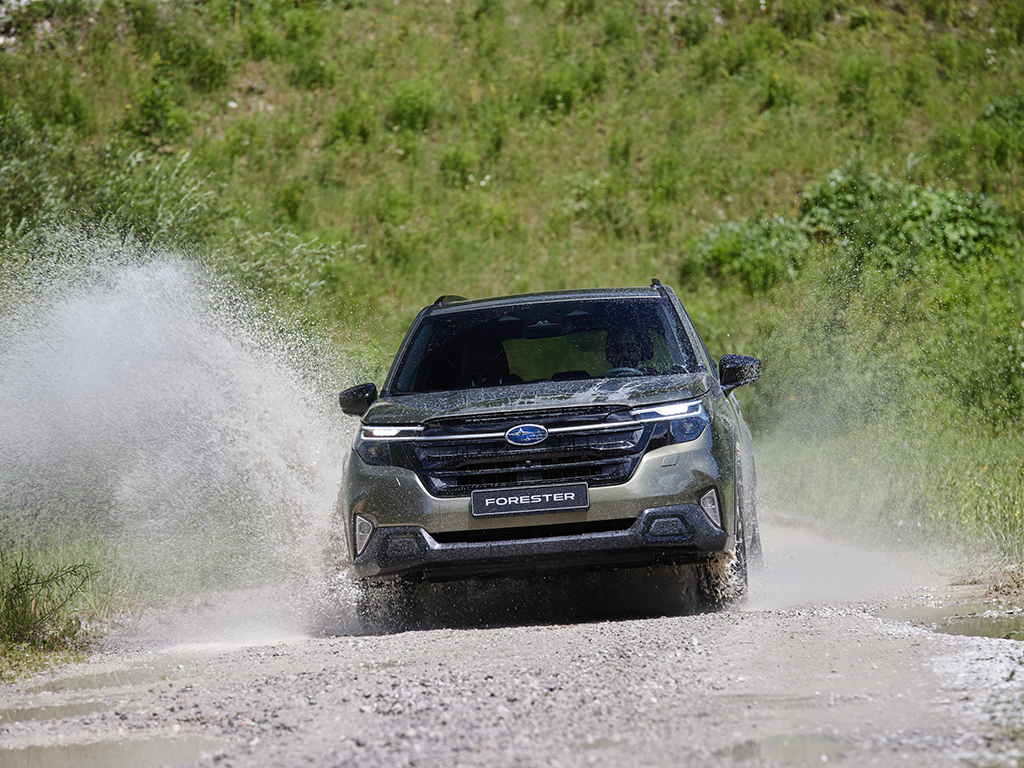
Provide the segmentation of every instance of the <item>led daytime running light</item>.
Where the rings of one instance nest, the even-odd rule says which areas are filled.
[[[635,410],[634,413],[639,420],[646,422],[674,419],[701,418],[706,419],[706,413],[702,403],[698,401],[690,401],[686,402],[669,404]]]
[[[423,431],[423,427],[419,426],[364,426],[362,429],[362,439],[367,440],[397,440],[414,438]]]

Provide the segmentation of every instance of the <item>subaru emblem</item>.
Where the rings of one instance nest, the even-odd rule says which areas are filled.
[[[515,446],[528,446],[537,444],[545,440],[548,436],[548,430],[543,426],[531,424],[525,424],[516,426],[508,430],[505,434],[505,438],[508,443]]]

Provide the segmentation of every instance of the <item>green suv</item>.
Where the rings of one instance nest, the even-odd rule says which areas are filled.
[[[761,363],[755,358],[726,354],[716,366],[674,291],[654,280],[650,287],[550,292],[475,300],[445,295],[419,313],[406,336],[379,393],[374,383],[352,387],[339,395],[343,411],[362,419],[346,464],[336,515],[344,530],[355,577],[362,590],[362,616],[381,604],[373,587],[386,584],[396,591],[416,582],[608,569],[695,566],[701,595],[712,605],[720,605],[746,591],[748,559],[760,557],[760,545],[754,507],[754,465],[751,438],[733,390],[758,379]]]

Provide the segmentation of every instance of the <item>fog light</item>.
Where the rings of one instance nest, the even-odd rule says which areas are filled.
[[[705,494],[700,500],[700,505],[708,519],[718,527],[723,528],[720,509],[716,490],[712,489]]]
[[[371,521],[361,516],[356,515],[354,522],[355,544],[355,552],[356,556],[360,555],[365,548],[373,531],[374,527]]]

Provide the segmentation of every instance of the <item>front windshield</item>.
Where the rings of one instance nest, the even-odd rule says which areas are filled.
[[[527,383],[696,372],[698,362],[690,343],[671,306],[657,298],[594,298],[536,302],[517,306],[442,309],[428,316],[419,326],[395,375],[393,392],[412,393]]]

